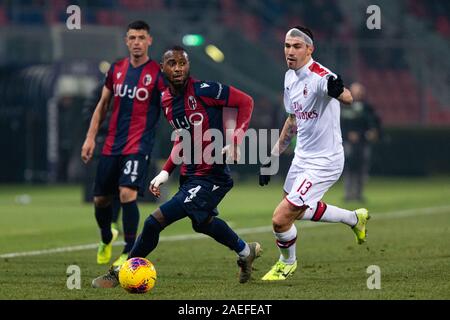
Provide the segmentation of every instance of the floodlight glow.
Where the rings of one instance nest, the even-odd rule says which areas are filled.
[[[104,74],[105,73],[109,71],[110,67],[111,66],[109,62],[105,61],[101,61],[99,64],[98,69],[99,67],[100,72]]]
[[[207,45],[205,49],[207,55],[214,61],[219,63],[223,62],[225,57],[224,56],[223,52],[217,47],[213,45]]]
[[[187,34],[183,36],[182,41],[185,46],[201,46],[204,42],[204,38],[202,35],[196,34]]]

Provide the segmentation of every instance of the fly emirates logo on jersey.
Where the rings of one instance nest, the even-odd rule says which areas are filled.
[[[303,120],[309,120],[318,118],[319,115],[317,111],[314,109],[313,110],[308,112],[304,111],[302,111],[303,107],[301,103],[297,102],[293,102],[292,106],[293,106],[294,111],[297,118]]]
[[[114,84],[113,86],[114,92],[114,96],[118,96],[122,98],[126,96],[130,99],[132,99],[136,98],[140,101],[144,101],[148,99],[149,95],[149,91],[145,88],[138,88],[135,86],[131,88],[131,86],[129,89],[128,85],[118,84]]]

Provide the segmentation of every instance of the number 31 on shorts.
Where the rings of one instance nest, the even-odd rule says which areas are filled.
[[[304,196],[309,190],[312,186],[314,184],[306,179],[304,179],[297,190],[300,194],[300,195]]]
[[[139,161],[135,160],[134,161],[130,160],[128,160],[125,165],[125,169],[123,171],[124,174],[129,175],[130,173],[133,175],[138,175],[138,169]]]

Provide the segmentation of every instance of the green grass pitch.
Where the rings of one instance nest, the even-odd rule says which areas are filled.
[[[130,295],[120,288],[102,290],[90,288],[91,279],[106,271],[108,267],[96,265],[96,249],[13,257],[7,257],[6,254],[67,247],[96,243],[99,239],[92,206],[81,202],[81,186],[0,186],[0,299],[251,299],[450,299],[450,177],[436,178],[375,178],[370,180],[366,190],[367,201],[364,205],[370,210],[372,217],[368,225],[368,241],[366,245],[357,246],[350,228],[340,224],[297,222],[299,233],[297,248],[299,267],[290,280],[269,284],[258,279],[277,261],[278,254],[270,228],[272,212],[281,198],[281,183],[275,182],[264,188],[257,186],[257,182],[236,183],[234,188],[220,205],[220,216],[234,228],[241,231],[244,240],[261,242],[264,252],[255,265],[254,280],[244,285],[238,283],[235,253],[208,238],[173,240],[176,235],[195,235],[188,220],[178,222],[163,231],[160,245],[148,257],[154,264],[158,273],[157,285],[151,292],[143,295]],[[325,202],[352,209],[363,205],[358,203],[342,203],[342,184],[338,183],[326,195]],[[66,284],[69,265],[78,265],[81,270],[81,289],[68,290]],[[381,271],[381,289],[369,290],[367,286],[369,265],[377,265]],[[141,225],[156,205],[140,204]],[[114,258],[120,254],[122,246],[114,246]]]

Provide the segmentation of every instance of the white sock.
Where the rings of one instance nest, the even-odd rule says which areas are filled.
[[[279,260],[287,264],[293,264],[296,260],[296,246],[297,230],[294,223],[289,230],[285,232],[280,233],[274,232],[274,234],[277,240],[276,242],[278,247],[280,251],[280,258]]]
[[[310,220],[318,222],[333,222],[335,223],[340,222],[348,225],[352,227],[355,226],[358,220],[355,212],[337,207],[332,205],[328,205],[320,201],[315,208],[308,208],[301,220]]]
[[[243,250],[238,253],[238,256],[242,258],[245,258],[249,256],[250,254],[250,249],[248,244],[246,243],[245,242],[245,246]]]

